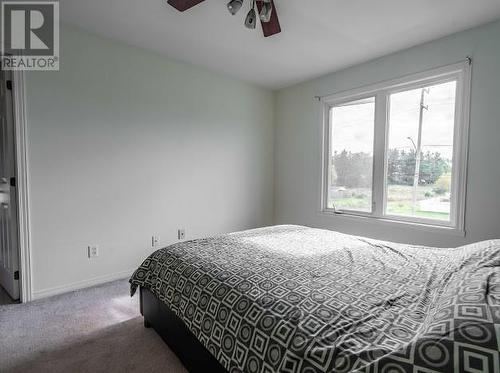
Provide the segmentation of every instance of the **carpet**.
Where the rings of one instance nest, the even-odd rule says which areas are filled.
[[[143,327],[143,320],[139,313],[138,295],[130,299],[127,280],[120,280],[103,285],[56,296],[24,304],[5,305],[0,307],[0,372],[49,372],[53,373],[108,372],[160,372],[183,373],[187,371],[175,355],[154,331]]]

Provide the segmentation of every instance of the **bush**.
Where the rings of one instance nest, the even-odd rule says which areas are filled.
[[[440,177],[439,178],[434,185],[433,192],[439,195],[442,195],[450,192],[451,180],[451,173],[447,173],[445,174],[444,174]]]

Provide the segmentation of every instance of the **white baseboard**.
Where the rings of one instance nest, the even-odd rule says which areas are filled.
[[[131,276],[134,273],[135,269],[132,269],[104,275],[81,281],[71,283],[37,291],[34,291],[32,299],[35,300],[47,297],[64,293],[81,289],[98,285],[115,280],[124,279]]]

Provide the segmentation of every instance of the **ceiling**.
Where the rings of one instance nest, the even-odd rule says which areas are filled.
[[[245,28],[243,23],[248,4],[234,17],[226,11],[226,0],[208,0],[183,13],[167,5],[165,0],[62,0],[60,4],[62,21],[97,34],[155,51],[175,59],[197,65],[272,89],[280,88],[334,71],[500,18],[500,0],[323,0],[275,0],[283,32],[270,38],[264,38],[259,24],[257,30],[252,31]]]

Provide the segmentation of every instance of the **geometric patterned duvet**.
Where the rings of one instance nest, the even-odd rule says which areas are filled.
[[[229,372],[500,372],[500,240],[495,240],[449,249],[405,245],[379,241],[329,231],[296,226],[276,226],[179,243],[157,251],[145,260],[130,279],[132,294],[140,286],[148,289],[171,309],[206,348]]]

